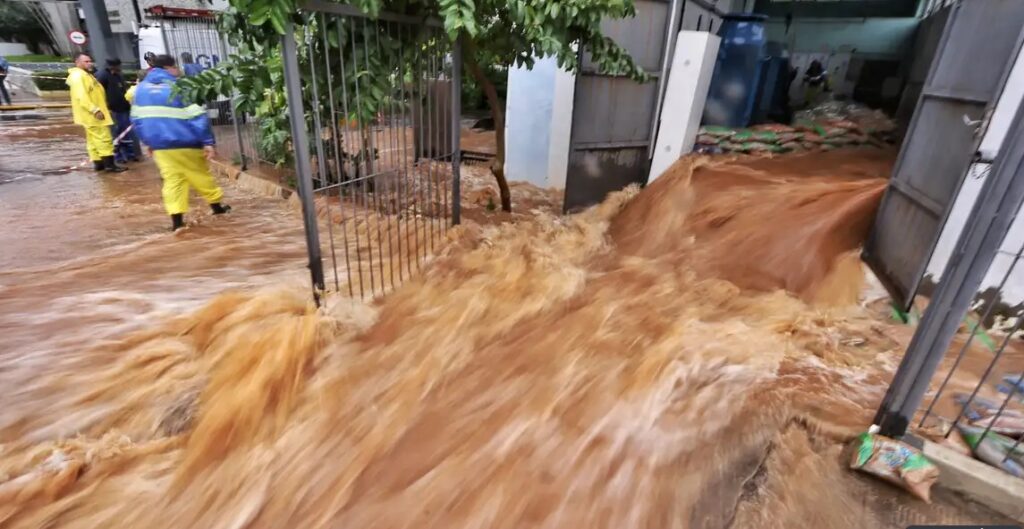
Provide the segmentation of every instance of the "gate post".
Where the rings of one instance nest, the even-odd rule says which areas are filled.
[[[241,131],[241,127],[239,122],[237,109],[235,105],[234,96],[238,91],[233,90],[231,101],[231,110],[232,122],[236,138],[240,160],[240,166],[241,170],[246,170],[247,166],[246,155]],[[229,51],[227,39],[224,35],[221,35],[220,44],[222,57],[222,61],[227,59]]]
[[[289,118],[292,135],[295,164],[299,195],[301,200],[309,263],[314,299],[319,306],[320,295],[325,289],[324,275],[319,238],[317,216],[313,193],[312,171],[309,156],[309,140],[306,126],[301,83],[293,23],[288,20],[282,40],[282,56]]]
[[[451,117],[452,123],[452,174],[453,178],[452,187],[452,225],[459,225],[461,221],[461,172],[461,109],[462,61],[462,38],[461,36],[453,42],[452,55],[452,78],[451,87],[452,113]]]
[[[880,429],[880,433],[889,437],[903,436],[956,332],[1024,200],[1024,104],[1018,110],[993,165],[992,171],[984,184],[935,292],[889,387],[874,422]]]

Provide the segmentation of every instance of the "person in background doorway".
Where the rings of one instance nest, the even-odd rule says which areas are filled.
[[[107,103],[104,89],[92,74],[94,67],[92,59],[88,54],[80,53],[74,57],[75,66],[69,69],[66,83],[70,91],[74,123],[84,127],[86,135],[86,142],[89,158],[93,163],[94,169],[98,171],[121,172],[127,169],[116,165],[114,158],[114,150],[110,127],[113,123]]]
[[[207,162],[215,156],[215,140],[211,124],[204,109],[196,104],[186,104],[173,91],[174,84],[181,75],[174,58],[167,54],[154,57],[153,68],[135,90],[131,114],[133,124],[140,138],[152,151],[163,180],[162,193],[166,211],[170,215],[174,232],[184,226],[184,215],[189,209],[189,191],[192,186],[206,201],[215,215],[227,213],[231,208],[221,202],[224,193],[211,175]]]
[[[95,77],[104,88],[108,107],[113,117],[112,134],[115,139],[119,137],[131,126],[130,117],[131,106],[126,97],[127,86],[122,74],[121,60],[117,58],[112,58],[107,60],[106,68]],[[130,130],[115,147],[115,161],[124,163],[130,161],[142,161],[141,148],[137,136]]]
[[[146,68],[141,74],[143,78],[153,69],[153,61],[157,55],[152,52],[146,52],[144,55],[144,60],[146,64]]]
[[[2,56],[0,56],[0,104],[2,104],[5,100],[7,105],[12,105],[10,94],[8,92],[5,83],[9,70],[10,66],[7,60]]]
[[[125,93],[125,99],[129,104],[129,105],[133,104],[134,98],[134,94],[137,88],[139,82],[140,82],[145,78],[146,72],[140,71],[137,76],[133,81],[131,85]]]
[[[829,91],[827,70],[823,66],[819,60],[813,60],[808,67],[804,74],[803,81],[802,81],[806,88],[806,94],[805,101],[807,106],[814,106],[822,93]]]

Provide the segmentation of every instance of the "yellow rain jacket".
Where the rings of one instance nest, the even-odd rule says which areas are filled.
[[[70,91],[74,123],[87,127],[109,126],[113,124],[112,118],[106,102],[105,91],[93,75],[79,68],[75,67],[68,70],[68,77],[66,81]],[[104,117],[101,121],[93,115],[97,110],[102,111]]]

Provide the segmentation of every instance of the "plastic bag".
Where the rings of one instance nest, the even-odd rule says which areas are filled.
[[[930,488],[938,478],[939,469],[929,461],[916,449],[898,441],[864,432],[858,437],[850,467],[862,471],[902,487],[926,502],[930,503]]]

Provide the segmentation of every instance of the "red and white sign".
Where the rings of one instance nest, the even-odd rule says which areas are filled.
[[[78,30],[70,30],[67,35],[70,41],[74,44],[80,46],[85,44],[88,40],[86,36],[82,31]]]

